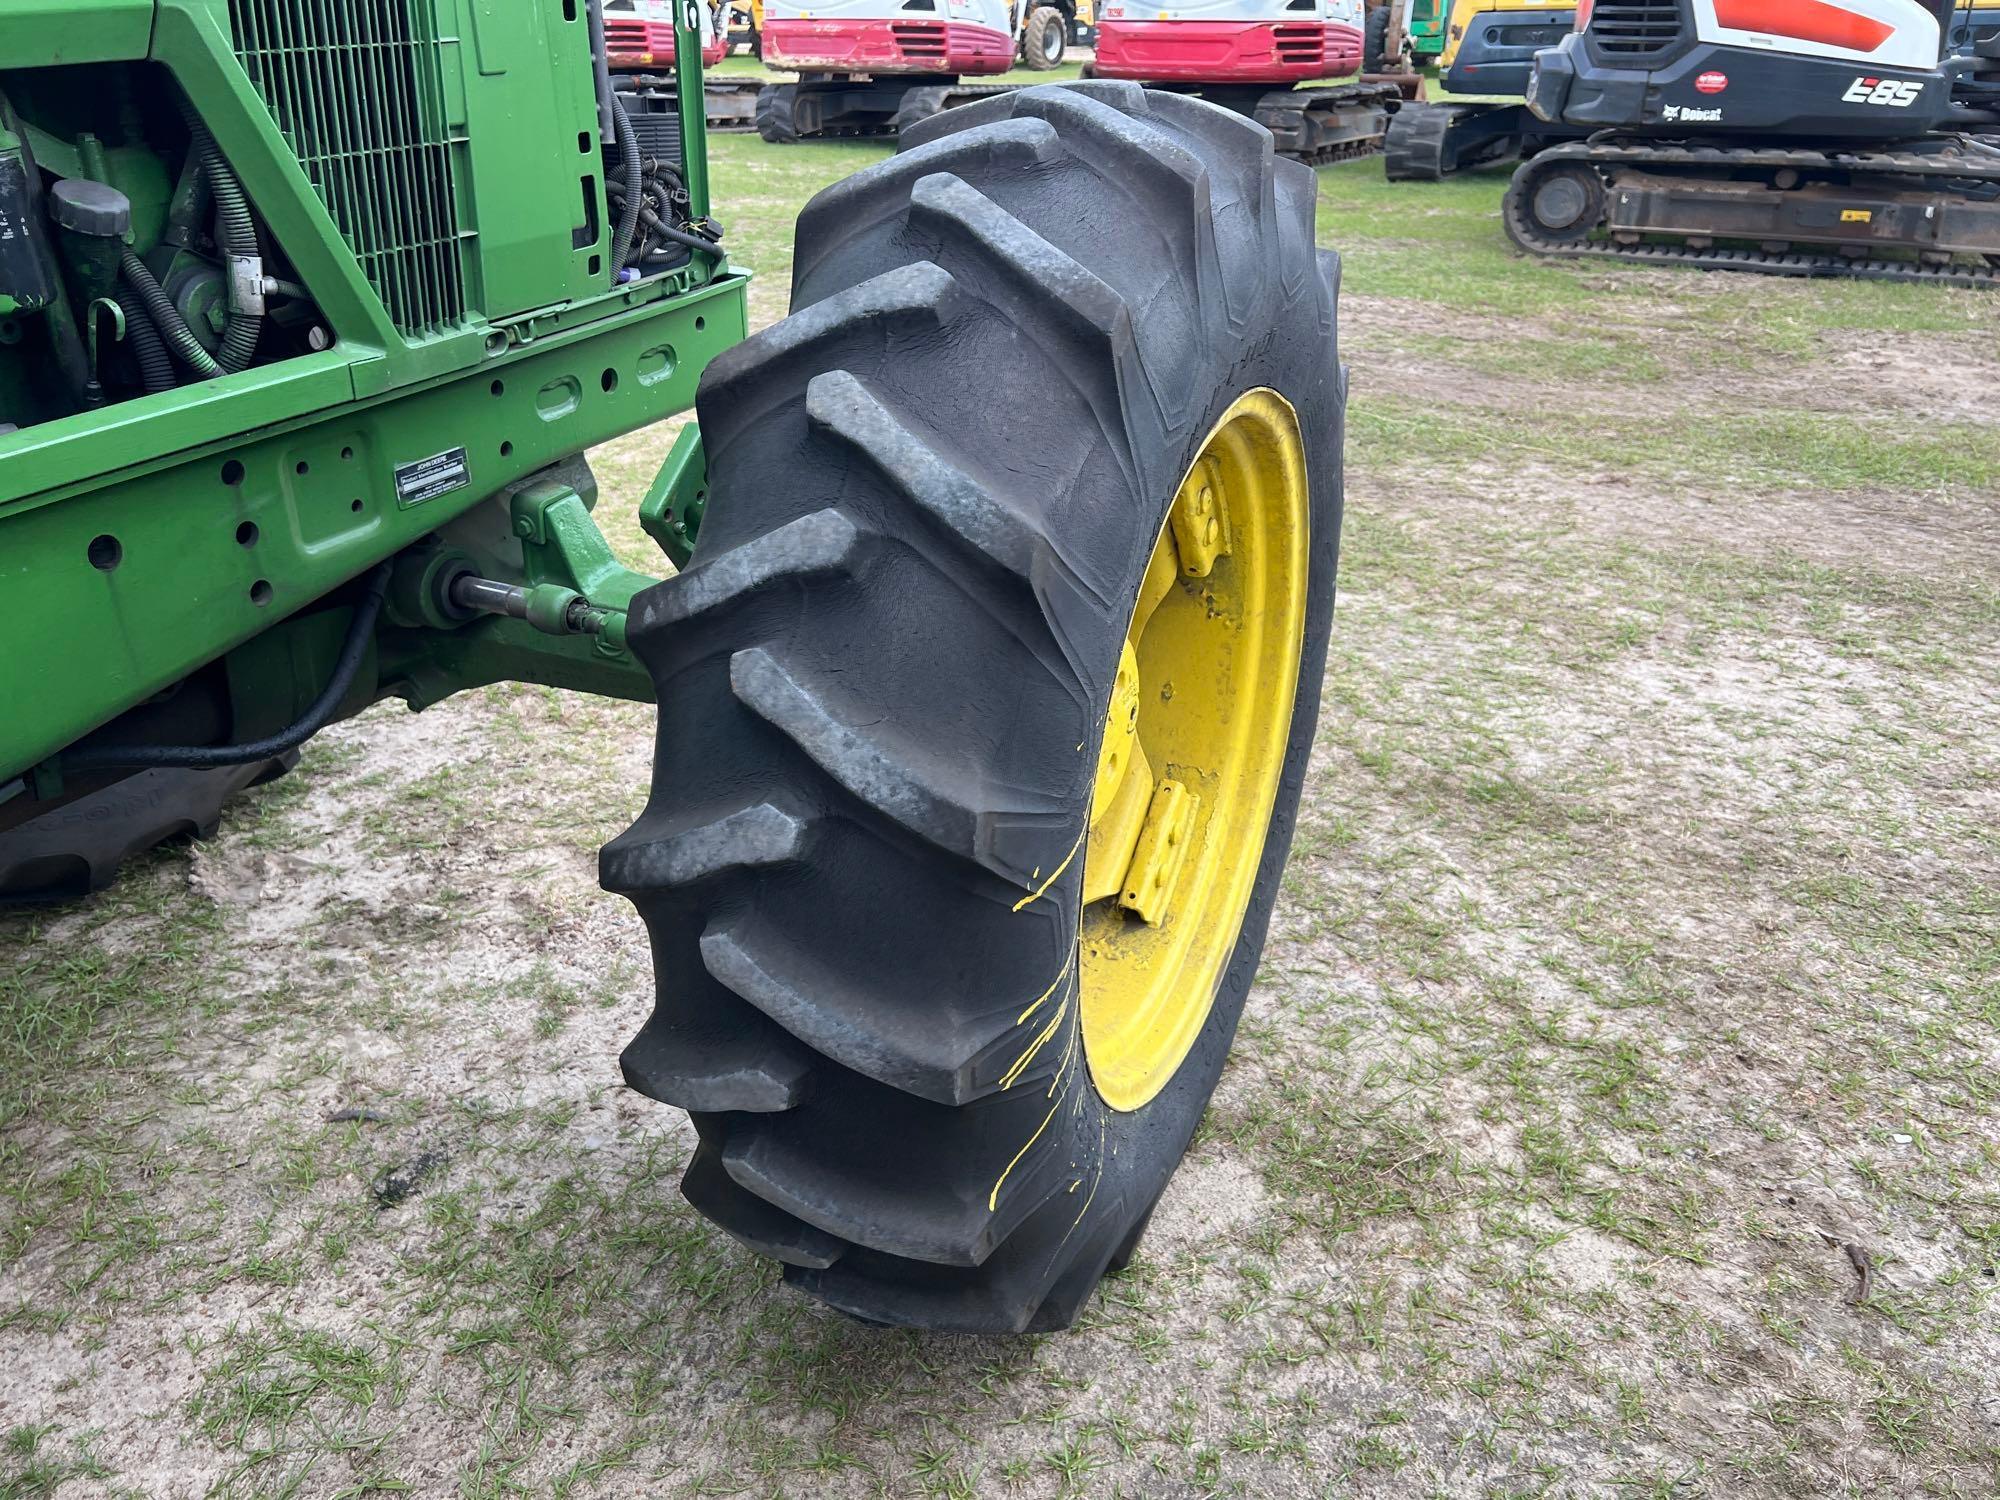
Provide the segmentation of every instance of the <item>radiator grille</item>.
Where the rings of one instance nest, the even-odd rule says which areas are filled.
[[[1626,58],[1640,58],[1656,56],[1677,46],[1682,37],[1682,24],[1679,7],[1673,0],[1600,0],[1592,12],[1588,25],[1589,34],[1598,51],[1604,55]]]
[[[465,271],[453,176],[453,154],[462,142],[446,128],[439,40],[429,0],[230,0],[238,57],[398,330],[412,337],[460,326],[466,318]]]

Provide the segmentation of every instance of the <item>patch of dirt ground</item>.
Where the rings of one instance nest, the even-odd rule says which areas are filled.
[[[0,1494],[1317,1496],[1331,1494],[1992,1495],[2000,1485],[2000,1051],[2000,564],[1996,497],[1830,486],[1749,492],[1699,462],[1691,480],[1557,455],[1532,463],[1411,448],[1351,468],[1342,585],[1313,772],[1269,948],[1218,1097],[1136,1260],[1068,1334],[1011,1341],[864,1329],[800,1297],[678,1198],[690,1126],[622,1088],[615,1057],[650,1008],[651,967],[638,921],[595,885],[595,851],[642,803],[652,711],[522,686],[472,692],[418,717],[384,705],[319,737],[293,775],[241,799],[212,843],[143,857],[108,896],[0,923],[6,1081],[0,1093]],[[1944,368],[1991,365],[1992,327],[1885,363],[1826,339],[1802,366],[1814,386],[1985,420]],[[1764,376],[1704,362],[1674,310],[1709,294],[1665,275],[1617,305],[1661,330],[1646,347],[1675,374],[1649,394],[1663,418],[1771,399]],[[1356,295],[1346,353],[1398,398],[1425,401],[1438,367],[1396,345],[1403,323]],[[644,457],[637,439],[605,453],[606,514],[633,503]]]

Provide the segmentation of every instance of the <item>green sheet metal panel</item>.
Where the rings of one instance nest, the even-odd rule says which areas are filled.
[[[39,647],[0,655],[0,704],[32,705],[32,712],[0,713],[0,780],[9,777],[439,526],[500,488],[583,449],[688,408],[704,365],[744,335],[743,279],[731,277],[675,301],[634,307],[621,316],[547,338],[475,372],[363,403],[331,404],[323,414],[203,447],[52,503],[0,516],[0,636]],[[398,478],[424,462],[460,451],[453,485],[425,498]]]
[[[226,0],[226,18],[237,58],[403,337],[416,340],[462,328],[474,313],[493,320],[598,290],[606,283],[609,241],[584,6],[557,0],[417,0],[394,6],[355,5],[326,0]]]
[[[0,69],[132,60],[147,56],[154,17],[154,0],[0,0]]]

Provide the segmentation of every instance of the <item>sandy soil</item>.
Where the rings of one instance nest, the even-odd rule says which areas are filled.
[[[687,1121],[622,1089],[614,1058],[651,1003],[644,931],[595,881],[595,852],[643,800],[652,711],[523,687],[472,693],[417,718],[386,704],[320,737],[294,776],[243,799],[213,842],[149,855],[104,899],[0,922],[9,1081],[0,1103],[0,1495],[669,1495],[1992,1494],[2000,1484],[2000,1086],[2000,500],[1984,489],[1745,485],[1705,460],[1684,475],[1565,448],[1531,461],[1362,438],[1351,461],[1346,558],[1322,730],[1294,863],[1235,1058],[1136,1263],[1066,1336],[958,1340],[866,1330],[801,1300],[678,1199]],[[1562,334],[1536,317],[1460,319],[1443,355],[1410,306],[1352,289],[1345,322],[1359,401],[1432,397],[1532,430],[1592,401],[1640,400],[1663,421],[1804,397],[1807,414],[1900,434],[1929,414],[1972,425],[1993,458],[1994,329],[1912,335],[1889,354],[1829,332],[1790,362],[1715,363],[1688,321],[1713,285],[1661,273],[1614,309],[1674,378],[1633,388],[1498,374],[1483,347]],[[610,513],[636,497],[655,438],[600,454]]]

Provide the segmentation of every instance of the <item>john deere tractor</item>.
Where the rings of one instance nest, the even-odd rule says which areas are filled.
[[[629,898],[651,933],[658,993],[621,1066],[631,1088],[691,1113],[699,1141],[682,1186],[697,1209],[827,1303],[875,1322],[987,1331],[1062,1327],[1134,1246],[1216,1083],[1263,946],[1314,733],[1340,526],[1344,380],[1335,353],[1336,258],[1314,248],[1314,173],[1275,157],[1260,126],[1197,101],[1112,82],[1021,90],[939,116],[803,210],[788,319],[746,339],[745,280],[714,217],[702,114],[697,0],[676,13],[675,91],[614,89],[592,0],[10,0],[0,25],[0,609],[0,886],[14,900],[75,898],[156,841],[211,830],[226,799],[288,768],[317,729],[387,697],[421,710],[463,689],[508,679],[659,702],[651,800],[600,856],[604,887]],[[663,578],[621,564],[596,526],[590,448],[694,406],[638,510]]]

